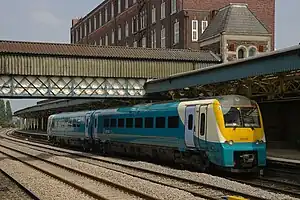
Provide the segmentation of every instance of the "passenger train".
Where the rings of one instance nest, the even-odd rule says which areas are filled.
[[[205,171],[216,167],[222,170],[233,172],[258,172],[266,166],[266,142],[261,113],[257,103],[243,96],[235,95],[227,95],[210,98],[193,100],[186,100],[145,104],[119,108],[65,113],[56,114],[49,116],[47,131],[49,141],[54,144],[77,146],[82,146],[86,149],[92,149],[103,154],[112,153],[123,153],[135,156],[145,156],[152,159],[189,165]]]

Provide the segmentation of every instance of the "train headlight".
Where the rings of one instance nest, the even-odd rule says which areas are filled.
[[[265,142],[262,140],[257,140],[256,142],[257,146],[259,144],[261,144]]]
[[[230,141],[226,141],[224,142],[230,144],[228,145],[233,145],[233,141],[231,140]]]

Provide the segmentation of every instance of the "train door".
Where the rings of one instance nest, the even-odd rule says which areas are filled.
[[[94,119],[93,134],[93,138],[97,138],[98,128],[99,125],[98,120],[98,115],[100,114],[97,113],[95,114],[94,115]]]
[[[54,116],[49,116],[48,119],[47,130],[47,134],[51,135],[52,134],[52,130],[53,124],[54,123],[52,119],[53,117]]]
[[[86,114],[85,121],[85,137],[88,138],[89,137],[89,133],[90,127],[89,129],[90,125],[91,115],[90,114]]]
[[[194,137],[195,125],[194,123],[196,106],[187,106],[185,110],[185,143],[187,147],[195,147],[194,141]]]
[[[198,140],[198,142],[197,142],[201,150],[206,148],[207,134],[207,111],[208,105],[200,105],[198,108],[197,125],[197,129],[196,133]]]

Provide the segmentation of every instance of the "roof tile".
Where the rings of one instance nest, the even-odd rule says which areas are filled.
[[[216,62],[221,60],[215,55],[211,52],[207,51],[185,50],[171,49],[160,49],[140,48],[136,48],[116,46],[107,46],[85,45],[74,44],[54,43],[31,42],[13,41],[6,41],[0,40],[0,53],[7,53],[30,54],[40,55],[63,56],[88,57],[101,58],[109,58],[132,59],[140,59],[163,60],[190,61]]]

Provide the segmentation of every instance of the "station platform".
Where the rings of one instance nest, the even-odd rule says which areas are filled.
[[[267,151],[267,159],[271,161],[282,162],[290,163],[300,165],[300,151],[295,149],[280,149],[268,148]]]

